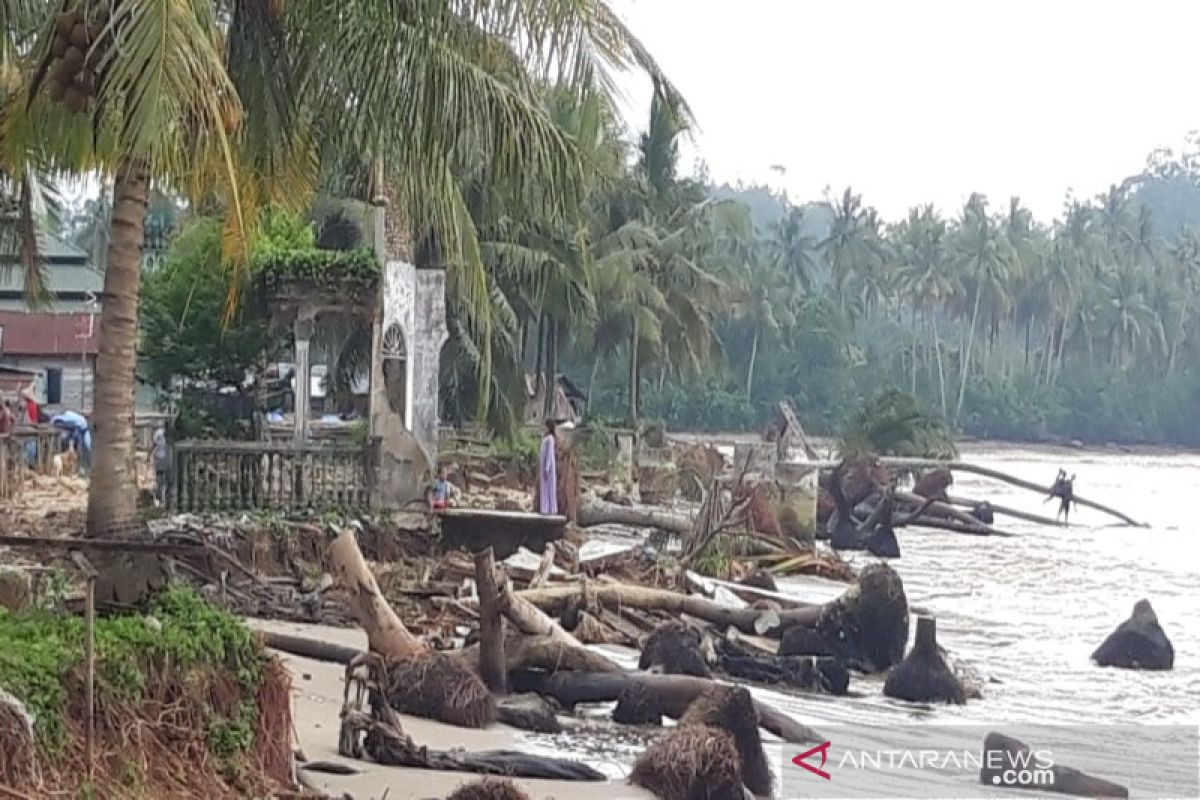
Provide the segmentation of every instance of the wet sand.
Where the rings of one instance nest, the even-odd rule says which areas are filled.
[[[312,772],[305,773],[311,784],[338,798],[348,792],[356,800],[391,800],[444,798],[461,785],[481,777],[460,773],[380,766],[375,763],[341,758],[337,753],[339,718],[343,695],[344,667],[279,652],[293,679],[293,720],[298,747],[309,761],[331,761],[350,765],[362,772],[356,775],[338,776]],[[460,728],[402,714],[403,729],[419,744],[435,749],[463,748],[470,750],[501,748],[522,749],[522,732],[497,723],[484,730]],[[597,782],[576,782],[517,779],[517,783],[535,800],[550,798],[578,798],[582,800],[623,800],[627,798],[652,798],[650,794],[619,781]],[[252,619],[247,622],[253,629],[298,635],[365,649],[367,636],[360,630]]]

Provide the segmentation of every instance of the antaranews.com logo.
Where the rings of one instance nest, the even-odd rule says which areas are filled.
[[[1012,789],[1032,790],[1047,797],[1062,793],[1090,797],[1138,797],[1156,800],[1200,797],[1200,727],[1184,725],[1051,725],[1004,723],[1004,727],[903,725],[889,728],[837,725],[821,726],[822,741],[803,749],[784,746],[779,795],[784,798],[960,798],[1003,798]]]
[[[841,753],[835,764],[836,768],[886,770],[908,769],[925,770],[979,770],[982,782],[1009,787],[1053,787],[1055,780],[1054,760],[1050,751],[991,749],[980,752],[947,750],[867,749],[847,749]],[[832,742],[826,741],[793,757],[793,764],[824,780],[832,780],[832,775],[825,770]],[[820,764],[811,763],[809,759],[815,760],[819,756]]]

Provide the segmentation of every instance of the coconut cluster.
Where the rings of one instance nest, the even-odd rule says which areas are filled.
[[[57,14],[51,47],[48,77],[48,88],[51,99],[62,104],[73,113],[85,112],[97,94],[100,82],[100,70],[112,36],[108,33],[109,3],[78,3],[73,9],[65,10]]]

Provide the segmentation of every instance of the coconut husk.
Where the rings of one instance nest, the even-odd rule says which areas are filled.
[[[727,732],[732,738],[738,752],[740,764],[740,780],[756,795],[771,795],[773,787],[773,777],[764,752],[759,727],[759,718],[749,691],[745,687],[715,684],[696,698],[690,705],[680,721],[680,727],[699,725],[717,727]]]
[[[427,652],[403,662],[389,664],[387,668],[387,698],[390,705],[399,711],[464,727],[482,728],[495,719],[496,711],[494,699],[480,678],[459,659],[437,652]]]
[[[16,697],[0,688],[0,785],[7,786],[32,787],[40,785],[40,776],[32,718],[23,705]]]
[[[671,621],[660,624],[643,642],[638,669],[653,670],[669,674],[681,674],[707,678],[711,677],[711,671],[704,657],[702,646],[703,637],[699,629],[681,622]]]
[[[486,778],[481,780],[462,785],[448,796],[448,800],[529,800],[528,795],[524,792],[510,779]]]
[[[638,758],[629,777],[630,783],[647,789],[663,800],[736,800],[744,796],[740,772],[738,751],[731,735],[720,728],[694,724],[680,726],[662,737]]]
[[[61,35],[55,35],[51,44],[51,55],[56,58],[62,57],[70,45],[68,38]]]

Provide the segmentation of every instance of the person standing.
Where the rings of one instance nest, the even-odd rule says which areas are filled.
[[[166,504],[167,498],[167,475],[169,463],[169,452],[164,428],[160,426],[155,429],[152,440],[151,457],[155,478],[155,500],[158,505],[162,506]]]
[[[555,435],[555,422],[551,420],[546,420],[546,434],[542,440],[539,453],[538,464],[538,513],[545,515],[558,515],[556,442]]]
[[[5,400],[0,400],[0,435],[10,434],[16,424],[16,415]]]

